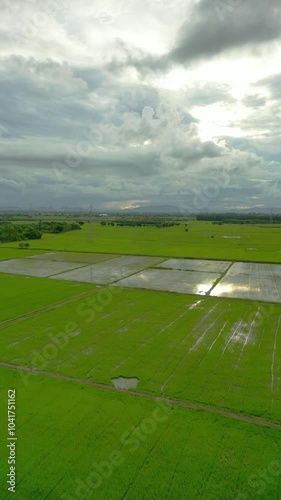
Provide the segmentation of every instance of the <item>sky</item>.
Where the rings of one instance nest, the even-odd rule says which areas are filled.
[[[0,31],[0,207],[71,208],[118,210],[142,207],[175,207],[183,213],[211,211],[260,210],[280,210],[281,164],[280,120],[281,116],[281,2],[277,0],[115,0],[0,0],[2,21]]]

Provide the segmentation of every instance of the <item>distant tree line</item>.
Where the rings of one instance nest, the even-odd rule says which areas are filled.
[[[154,219],[156,220],[145,220],[147,221],[141,220],[115,220],[110,222],[102,221],[101,220],[101,225],[105,226],[107,225],[112,226],[116,225],[117,226],[122,226],[139,227],[143,227],[147,226],[160,228],[167,227],[171,227],[176,225],[180,225],[180,223],[163,221],[164,220],[158,219]]]
[[[4,243],[9,242],[29,240],[41,239],[43,233],[50,233],[57,234],[62,233],[68,231],[76,230],[80,230],[84,222],[59,222],[39,221],[39,223],[33,224],[14,224],[10,222],[0,222],[0,242]]]
[[[281,214],[264,214],[250,213],[246,214],[232,213],[223,213],[217,214],[215,213],[211,214],[207,213],[197,214],[197,221],[211,221],[215,224],[221,224],[225,223],[230,224],[281,224]]]
[[[41,221],[41,219],[37,225],[36,223],[36,227],[37,227],[39,231],[41,231],[45,233],[50,233],[57,234],[69,231],[76,230],[80,230],[82,225],[85,223],[82,221],[77,222],[77,221],[70,222],[60,221]]]

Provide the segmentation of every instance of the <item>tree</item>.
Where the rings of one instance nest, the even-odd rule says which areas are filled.
[[[39,230],[34,227],[29,227],[24,230],[22,236],[23,234],[23,239],[29,240],[40,239],[41,239],[42,235],[42,234]]]

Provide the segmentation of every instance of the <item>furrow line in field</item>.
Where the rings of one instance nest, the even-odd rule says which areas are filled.
[[[212,343],[208,350],[208,354],[211,351],[214,345],[220,337],[224,330],[226,326],[229,322],[229,318],[224,324],[218,334],[214,341]]]
[[[49,305],[34,311],[25,315],[19,316],[19,317],[4,321],[4,322],[0,323],[0,329],[5,328],[5,327],[25,320],[30,319],[34,317],[49,311],[57,309],[66,305],[93,294],[98,292],[98,291],[95,289],[76,295],[70,298],[60,302],[58,302],[55,304]]]
[[[182,344],[184,344],[185,343],[187,338],[191,335],[191,333],[198,329],[204,321],[206,321],[212,312],[218,307],[218,303],[216,303],[208,312],[202,319],[193,329],[192,332],[188,333],[186,337],[182,340]]]
[[[188,312],[196,307],[201,301],[202,300],[198,300],[196,303],[191,305],[182,313],[175,319],[167,325],[150,337],[148,341],[147,341],[139,347],[133,352],[132,352],[124,359],[118,364],[114,366],[113,370],[118,369],[123,365],[132,357],[133,357],[149,344],[161,333],[165,332],[166,330],[172,326],[180,319],[185,316]]]
[[[260,310],[260,307],[259,307],[254,318],[251,323],[250,326],[248,334],[245,336],[245,340],[244,340],[238,361],[232,373],[232,377],[227,392],[228,395],[233,385],[234,376],[236,372],[240,366],[241,361],[244,351],[249,339],[252,332],[253,327]]]
[[[257,311],[255,316],[250,325],[250,328],[248,333],[246,337],[245,338],[240,354],[238,361],[237,369],[240,365],[241,359],[246,345],[247,345],[249,339],[252,332],[253,327],[255,324],[256,319],[259,314],[260,310],[260,306]]]
[[[219,362],[223,356],[231,341],[232,341],[240,327],[243,321],[243,318],[238,324],[233,333],[229,338],[225,346],[222,351],[222,353],[218,361]]]
[[[114,334],[118,329],[116,326],[118,320],[120,325],[120,316],[119,318],[120,310],[116,310],[111,314],[116,316],[113,321],[115,322],[111,321],[111,326],[104,327],[100,330],[95,332],[95,342],[91,345],[95,348],[104,342],[105,338],[106,338],[110,335]],[[129,312],[126,317],[122,319],[123,323],[122,328],[124,328],[132,324],[138,320],[138,318],[135,318],[135,312]],[[94,368],[87,372],[87,377],[89,377],[95,369],[104,363],[101,358],[100,362],[95,364]],[[97,320],[97,326],[100,320],[99,317]],[[113,368],[117,368],[117,366]]]
[[[91,440],[91,445],[101,437],[104,433],[106,430],[114,428],[114,424],[118,421],[115,418],[110,424],[105,426],[100,433],[96,436],[94,440]],[[55,497],[50,497],[50,494],[58,487],[60,483],[64,482],[64,479],[66,475],[67,477],[69,471],[67,470],[65,474],[59,478],[59,479],[53,487],[44,498],[43,500],[45,500],[48,498],[53,498]],[[95,409],[92,413],[80,421],[80,423],[86,421],[94,415],[96,415],[96,411]],[[75,454],[73,460],[71,461],[70,468],[72,464],[73,466],[77,464],[78,458],[77,459],[77,454]]]
[[[189,445],[189,439],[192,431],[190,427],[189,431],[185,437],[186,438],[180,452],[179,457],[174,467],[168,490],[166,496],[167,500],[169,498],[171,498],[170,494],[176,474],[178,467],[181,462],[183,456],[184,450],[185,450],[187,445]]]
[[[214,319],[214,320],[208,327],[203,334],[199,337],[195,343],[189,350],[189,352],[191,352],[196,349],[196,348],[202,341],[210,330],[216,323],[220,317],[224,314],[225,311],[223,310],[221,314]]]
[[[275,334],[273,351],[272,355],[271,372],[271,382],[272,400],[272,404],[274,401],[274,380],[275,380],[274,376],[274,372],[275,356],[277,340],[280,326],[281,317],[279,317],[279,319]]]
[[[92,382],[88,380],[79,379],[67,376],[45,372],[22,366],[13,365],[9,363],[0,362],[0,366],[15,370],[23,371],[38,375],[39,375],[89,386],[113,392],[121,393],[141,398],[167,403],[173,406],[178,406],[193,410],[219,415],[223,417],[272,428],[281,430],[281,424],[273,421],[254,416],[235,412],[212,406],[187,401],[175,400],[169,398],[158,396],[152,394],[142,393],[124,389],[118,389],[104,384]]]
[[[135,484],[145,464],[148,460],[148,459],[153,452],[156,447],[161,440],[162,438],[162,434],[160,434],[160,435],[150,450],[148,454],[149,455],[146,455],[137,473],[131,481],[128,486],[123,496],[122,495],[122,500],[126,500],[125,499],[127,496],[131,487]]]
[[[199,367],[211,350],[214,345],[220,337],[229,321],[229,318],[224,324],[220,330],[214,341],[213,341],[211,345],[199,361],[196,366],[193,370],[192,375],[189,380],[189,383],[184,390],[186,390],[187,387],[190,386],[193,379]],[[202,391],[203,394],[207,384],[205,384],[205,386]],[[178,394],[181,392],[183,392],[184,391],[180,391]],[[209,381],[209,376],[208,379]]]
[[[228,273],[231,268],[234,264],[234,262],[231,262],[230,264],[224,272],[220,273],[220,275],[218,279],[216,280],[208,291],[206,295],[209,296],[210,296],[212,292],[216,287],[223,279]]]
[[[89,420],[91,416],[96,414],[96,409],[91,413],[86,415],[83,419],[78,422],[66,433],[63,436],[60,440],[55,443],[50,451],[45,453],[42,461],[41,457],[33,466],[32,469],[33,471],[38,468],[42,468],[43,465],[46,461],[56,450],[56,448],[60,446],[65,440],[69,439],[69,436],[72,435],[73,430],[80,427],[82,423]],[[119,420],[116,418],[114,420],[105,426],[103,428],[99,434],[95,438],[93,442],[97,440],[102,434],[109,429],[114,428],[114,424]],[[21,479],[18,484],[23,482],[29,477],[29,472],[21,477]]]
[[[225,348],[222,353],[221,353],[219,357],[216,361],[211,372],[208,376],[206,380],[206,382],[201,392],[201,394],[200,398],[202,398],[202,396],[204,393],[211,379],[214,375],[219,364],[223,356],[224,351],[225,353]],[[229,339],[227,343],[227,345],[228,345],[235,334],[237,330],[236,328],[235,330]],[[232,319],[233,313],[232,313],[229,318],[227,322],[227,323]],[[226,325],[225,323],[224,328]],[[238,324],[238,326],[237,329],[239,326]]]
[[[261,339],[259,343],[259,346],[258,346],[260,350],[261,345],[263,341],[266,328],[265,326],[262,331],[262,334]]]
[[[172,406],[178,406],[192,410],[205,412],[240,421],[247,423],[250,423],[265,427],[268,427],[281,430],[281,423],[276,422],[252,415],[249,415],[232,411],[214,406],[209,406],[201,403],[179,400],[175,400],[165,397],[147,393],[138,392],[130,390],[117,388],[100,383],[93,382],[89,380],[81,379],[59,374],[56,374],[35,369],[24,366],[20,366],[5,362],[0,362],[0,367],[2,367],[13,370],[21,371],[35,375],[39,375],[47,377],[93,387],[99,389],[106,390],[112,392],[126,394],[135,397],[166,403]]]
[[[209,331],[223,314],[226,311],[222,311],[222,313],[214,319],[214,320],[208,327],[195,343],[192,347],[189,348],[189,349],[181,360],[176,366],[169,376],[167,378],[163,385],[162,384],[161,389],[162,393],[164,393],[165,388],[168,383],[174,375],[178,368],[184,363],[186,359],[189,355],[205,337]],[[192,332],[197,329],[197,325],[193,328]],[[211,309],[212,310],[215,308]]]
[[[103,342],[105,338],[109,337],[109,335],[116,333],[116,324],[114,324],[110,329],[102,330],[95,335],[96,340],[93,344],[93,348],[95,348]],[[135,313],[127,316],[125,320],[128,322],[124,323],[123,328],[131,327],[134,323],[139,322],[139,318],[135,318]],[[87,373],[87,377],[93,373],[99,366],[103,365],[104,362],[101,355],[100,357],[100,361]],[[121,366],[129,359],[135,354],[131,352],[129,356],[124,360],[112,368],[111,371],[113,371],[117,369]],[[122,349],[118,348],[123,345],[123,341],[121,337],[119,342],[116,346],[116,352],[122,352]],[[149,313],[145,316],[149,317]],[[145,319],[143,315],[142,320]],[[140,348],[136,349],[139,350]]]
[[[197,301],[195,301],[197,302],[189,306],[187,310],[186,310],[175,319],[172,321],[167,325],[160,330],[160,334],[161,333],[165,331],[172,326],[180,319],[189,311],[196,308],[202,301],[202,299]]]

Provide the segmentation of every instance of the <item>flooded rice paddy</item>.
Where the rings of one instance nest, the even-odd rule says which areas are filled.
[[[110,254],[97,254],[73,252],[48,252],[48,253],[25,258],[0,261],[0,273],[15,274],[38,277],[48,277],[52,279],[79,282],[91,283],[99,285],[111,285],[132,288],[137,288],[200,295],[209,295],[217,297],[237,298],[281,303],[281,264],[271,264],[236,262],[193,259],[182,259],[141,256],[118,256]]]

